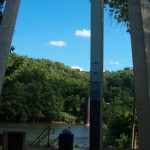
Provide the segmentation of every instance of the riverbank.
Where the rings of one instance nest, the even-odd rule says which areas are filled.
[[[25,132],[26,134],[26,144],[29,145],[40,135],[43,130],[49,126],[52,129],[54,129],[54,133],[50,134],[50,142],[51,142],[56,139],[59,135],[60,134],[61,134],[63,130],[69,127],[71,127],[71,131],[74,135],[74,139],[73,142],[75,147],[77,148],[77,146],[82,148],[87,147],[85,148],[89,147],[89,127],[80,124],[76,124],[52,123],[40,123],[36,124],[30,123],[0,123],[0,132],[8,131],[19,132]],[[46,137],[43,142],[40,144],[46,144],[48,139]],[[53,145],[57,147],[58,145],[58,141],[55,141],[57,142]]]

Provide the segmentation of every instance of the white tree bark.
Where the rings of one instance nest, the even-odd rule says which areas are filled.
[[[128,0],[129,10],[129,16],[131,32],[132,51],[133,61],[134,74],[135,82],[135,100],[137,112],[138,124],[138,137],[139,149],[142,150],[150,150],[150,118],[149,120],[150,112],[150,13],[149,0]]]
[[[1,94],[3,82],[5,74],[6,67],[7,65],[8,59],[11,43],[14,30],[16,20],[18,12],[20,1],[21,0],[7,0],[4,12],[4,17],[3,15],[2,23],[0,27],[0,94]]]

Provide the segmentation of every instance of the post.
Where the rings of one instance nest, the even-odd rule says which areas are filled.
[[[149,120],[150,112],[150,4],[149,6],[150,2],[149,0],[128,0],[129,12],[129,17],[131,32],[132,51],[133,59],[134,76],[135,80],[135,93],[136,101],[135,99],[136,105],[137,114],[138,128],[138,137],[139,149],[142,150],[150,150],[150,118]]]
[[[5,9],[4,10],[4,14],[0,28],[0,94],[1,96],[2,84],[3,86],[3,81],[5,74],[6,67],[7,65],[8,59],[11,43],[14,30],[16,20],[18,12],[20,1],[21,0],[7,0],[6,3]]]
[[[86,102],[86,107],[85,111],[86,111],[84,124],[87,126],[91,125],[90,124],[90,98],[88,98],[88,100]]]
[[[90,150],[102,150],[102,96],[103,76],[103,0],[91,0],[91,59],[90,78]]]

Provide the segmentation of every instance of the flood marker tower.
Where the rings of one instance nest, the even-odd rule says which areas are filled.
[[[103,76],[103,0],[91,0],[91,59],[90,78],[90,150],[102,150],[102,96]]]

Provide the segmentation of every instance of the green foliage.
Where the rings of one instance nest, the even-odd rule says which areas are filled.
[[[20,122],[31,121],[35,122],[40,121],[64,121],[70,123],[83,122],[85,111],[85,107],[86,101],[89,96],[89,72],[83,72],[76,70],[70,68],[61,63],[43,59],[34,59],[12,53],[10,54],[9,63],[8,62],[2,93],[2,97],[0,97],[0,121],[11,121]],[[129,68],[125,68],[124,70],[114,72],[104,71],[103,109],[103,118],[104,124],[103,135],[103,141],[104,145],[113,145],[119,148],[124,148],[128,147],[130,141],[131,135],[132,118],[134,101],[134,89],[133,70]]]
[[[134,71],[129,68],[123,69],[125,70],[114,72],[110,72],[106,71],[104,75],[104,90],[103,111],[103,119],[106,126],[105,125],[104,136],[104,145],[113,145],[119,148],[126,148],[129,146],[131,135],[132,118],[133,118],[134,93],[133,72]]]
[[[43,121],[59,121],[66,120],[62,112],[64,111],[77,118],[79,118],[70,122],[73,122],[83,120],[83,114],[84,112],[82,108],[84,107],[86,98],[89,97],[89,73],[85,72],[81,72],[78,70],[74,70],[60,63],[42,59],[34,59],[23,56],[20,56],[14,53],[9,55],[10,57],[6,72],[2,94],[2,98],[0,104],[2,103],[3,108],[1,112],[0,111],[1,116],[1,120],[12,121],[32,121],[34,122],[42,120]]]
[[[129,143],[128,136],[129,135],[126,135],[123,133],[124,134],[120,134],[120,138],[118,139],[116,139],[116,144],[118,148],[128,148]]]
[[[128,4],[127,0],[104,0],[105,8],[110,10],[109,11],[110,16],[112,16],[116,19],[118,23],[125,23],[125,24],[127,27],[127,32],[129,32],[129,26],[128,11]]]
[[[69,114],[70,113],[62,112],[61,113],[61,120],[68,123],[76,123],[77,119],[78,118],[74,116]]]

